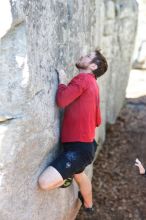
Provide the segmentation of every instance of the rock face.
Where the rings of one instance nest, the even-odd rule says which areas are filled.
[[[133,68],[138,69],[146,69],[146,37],[144,33],[146,32],[146,0],[139,0],[139,10],[138,23],[138,27],[136,39],[136,44],[133,59]]]
[[[62,220],[74,219],[78,209],[77,194],[77,187],[75,183],[70,187],[66,189],[59,189],[49,192],[42,192],[37,185],[37,178],[44,169],[56,156],[59,150],[58,146],[60,126],[60,114],[55,102],[55,97],[57,86],[57,77],[54,69],[57,67],[63,67],[69,64],[73,64],[83,51],[87,52],[92,50],[96,47],[100,47],[107,58],[109,65],[109,69],[106,75],[99,80],[101,95],[101,106],[102,110],[103,124],[97,134],[96,138],[101,142],[105,139],[105,126],[106,122],[113,123],[117,116],[123,103],[129,74],[131,57],[133,49],[137,20],[137,6],[135,0],[102,1],[98,0],[88,1],[78,1],[64,0],[49,1],[45,0],[39,1],[36,0],[14,1],[5,0],[0,7],[1,16],[0,31],[1,38],[0,51],[0,64],[1,68],[0,77],[0,196],[0,220]],[[69,80],[77,73],[74,66],[70,66],[67,70]],[[92,170],[91,166],[87,169],[87,173],[91,176]]]

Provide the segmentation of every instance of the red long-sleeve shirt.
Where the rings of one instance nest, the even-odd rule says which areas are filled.
[[[64,115],[61,132],[61,139],[62,143],[67,142],[92,142],[94,138],[95,134],[95,127],[100,125],[101,121],[100,107],[99,98],[99,88],[96,81],[94,74],[88,73],[81,73],[79,74],[73,78],[67,86],[63,84],[59,84],[57,93],[56,98],[57,105],[62,108],[65,108]]]

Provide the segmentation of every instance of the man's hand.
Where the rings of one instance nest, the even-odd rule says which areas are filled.
[[[139,169],[139,173],[141,174],[145,174],[145,170],[142,164],[139,160],[138,157],[135,161],[135,167],[136,165]]]
[[[59,70],[55,69],[57,74],[58,80],[59,83],[62,84],[66,84],[67,82],[67,78],[64,70]]]

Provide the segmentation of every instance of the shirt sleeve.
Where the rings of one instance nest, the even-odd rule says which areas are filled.
[[[63,84],[59,84],[56,96],[56,102],[59,107],[63,108],[67,106],[80,96],[87,88],[87,86],[85,82],[85,77],[83,76],[77,75],[77,76],[73,78],[69,84],[67,86]]]

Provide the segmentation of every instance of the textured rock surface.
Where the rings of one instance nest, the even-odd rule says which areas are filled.
[[[146,69],[146,37],[144,33],[146,32],[146,0],[139,0],[139,10],[138,23],[138,27],[136,39],[136,44],[134,53],[133,62],[133,68],[144,69]]]
[[[103,123],[97,135],[102,142],[105,135],[105,122],[113,123],[123,103],[129,73],[131,56],[136,28],[137,14],[137,6],[135,0],[123,1],[103,1],[97,0],[75,1],[65,0],[49,1],[45,0],[39,1],[35,0],[31,1],[10,1],[6,0],[4,5],[0,5],[1,11],[6,12],[1,14],[3,20],[8,18],[5,25],[1,25],[0,64],[1,68],[0,79],[0,196],[0,220],[56,220],[73,219],[78,208],[77,197],[77,187],[75,183],[70,187],[66,189],[58,189],[51,192],[43,192],[38,189],[37,182],[37,178],[42,171],[56,155],[58,152],[59,128],[59,112],[55,103],[55,97],[57,86],[57,80],[54,68],[57,66],[65,66],[69,63],[73,64],[80,55],[82,51],[89,51],[98,46],[102,49],[108,60],[109,64],[109,69],[107,74],[99,80],[101,92],[101,103],[103,118]],[[67,70],[68,80],[77,73],[73,65]],[[92,167],[88,167],[87,172],[91,177],[92,171]]]

